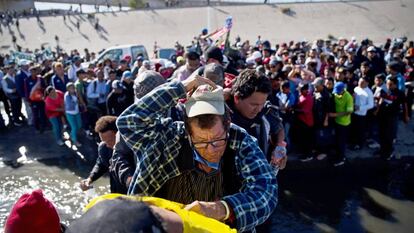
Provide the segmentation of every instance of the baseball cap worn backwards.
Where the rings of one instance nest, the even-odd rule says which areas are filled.
[[[224,115],[225,111],[225,105],[223,93],[223,89],[218,86],[215,89],[211,86],[206,84],[198,87],[191,96],[185,104],[186,113],[188,117],[194,117],[200,115],[210,114],[219,115]]]

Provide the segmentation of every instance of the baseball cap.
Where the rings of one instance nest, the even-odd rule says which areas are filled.
[[[257,59],[262,58],[262,56],[261,52],[257,51],[253,52],[251,56],[250,56],[246,59],[246,63],[251,64],[253,63],[254,64]]]
[[[269,65],[274,66],[278,64],[279,62],[276,58],[272,58],[269,63]]]
[[[224,115],[225,111],[225,106],[223,93],[223,89],[218,86],[214,89],[212,86],[205,84],[198,87],[191,96],[185,104],[186,113],[188,117],[194,117],[200,115],[209,114],[220,115]]]
[[[49,200],[44,197],[42,190],[38,189],[33,191],[30,193],[26,193],[21,196],[14,205],[7,220],[5,224],[5,232],[16,233],[34,232],[51,233],[61,233],[60,219],[56,209],[53,204]]]
[[[72,58],[72,62],[76,62],[81,60],[80,56],[75,56]]]
[[[114,80],[111,85],[112,88],[115,89],[124,89],[124,85],[118,80]]]
[[[367,52],[375,52],[376,50],[374,46],[370,46],[367,48]]]
[[[139,56],[135,59],[138,61],[143,61],[144,59],[144,57],[143,56]]]
[[[129,62],[131,61],[132,57],[130,55],[126,55],[122,58],[125,60]]]
[[[252,53],[251,57],[255,60],[261,58],[262,58],[262,56],[261,52],[257,51],[256,51]]]
[[[19,64],[18,62],[19,66],[26,66],[30,65],[30,61],[25,59],[23,59],[19,60]]]
[[[342,82],[338,82],[336,83],[335,83],[333,91],[334,94],[339,94],[343,92],[345,88],[345,84]]]
[[[76,71],[76,75],[78,76],[82,74],[86,74],[86,71],[84,69],[80,69]]]
[[[179,56],[176,58],[176,62],[178,63],[182,63],[186,61],[185,60],[183,56]]]
[[[221,49],[215,46],[210,46],[206,51],[205,58],[207,62],[210,58],[217,60],[218,61],[220,62],[218,63],[222,63],[223,61],[223,55]]]
[[[29,69],[29,71],[36,70],[37,69],[38,70],[42,69],[41,68],[40,64],[35,63],[35,64],[32,65]]]
[[[134,87],[135,97],[138,99],[142,98],[145,95],[157,87],[165,83],[165,80],[159,73],[152,70],[147,70],[138,75],[134,82]]]
[[[355,49],[351,47],[347,49],[347,52],[350,53],[354,53],[355,51]]]
[[[210,63],[212,64],[207,64],[204,69],[204,77],[209,79],[213,81],[216,84],[220,86],[223,86],[224,84],[224,70],[222,66],[214,63]]]
[[[315,79],[312,83],[313,86],[317,86],[324,85],[324,79],[320,77],[319,77]]]
[[[132,78],[132,73],[131,72],[127,70],[128,71],[124,71],[122,75],[122,78]]]

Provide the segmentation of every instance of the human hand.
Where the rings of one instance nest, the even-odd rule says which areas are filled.
[[[132,179],[132,176],[128,176],[126,182],[126,187],[129,187]]]
[[[207,217],[215,219],[221,221],[225,219],[226,215],[226,209],[224,205],[219,201],[213,202],[209,202],[195,201],[190,204],[186,205],[184,209],[198,213]]]
[[[281,170],[285,168],[286,167],[287,159],[286,148],[283,146],[277,146],[273,152],[272,153],[271,162],[269,162],[273,165],[274,165]]]
[[[216,88],[217,87],[215,83],[209,79],[206,78],[198,75],[197,70],[191,74],[186,80],[182,81],[182,83],[184,86],[187,92],[190,92],[194,90],[199,86],[203,85],[204,84],[208,84],[214,88]]]
[[[82,191],[86,191],[91,188],[92,188],[91,184],[92,182],[90,178],[89,178],[82,180],[80,183],[80,187]]]
[[[223,93],[225,101],[229,100],[231,97],[231,88],[225,88],[223,91]]]

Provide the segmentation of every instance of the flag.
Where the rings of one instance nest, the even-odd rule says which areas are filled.
[[[224,50],[228,41],[230,31],[233,25],[232,18],[231,16],[228,16],[225,21],[225,23],[223,27],[211,33],[204,38],[208,38],[212,40],[214,45],[223,49]]]

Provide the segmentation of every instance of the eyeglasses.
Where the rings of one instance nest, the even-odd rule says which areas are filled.
[[[221,147],[225,145],[227,140],[227,136],[226,138],[218,139],[212,141],[204,142],[200,142],[194,143],[193,141],[193,146],[197,149],[207,149],[208,145],[210,145],[214,147],[215,148]]]

